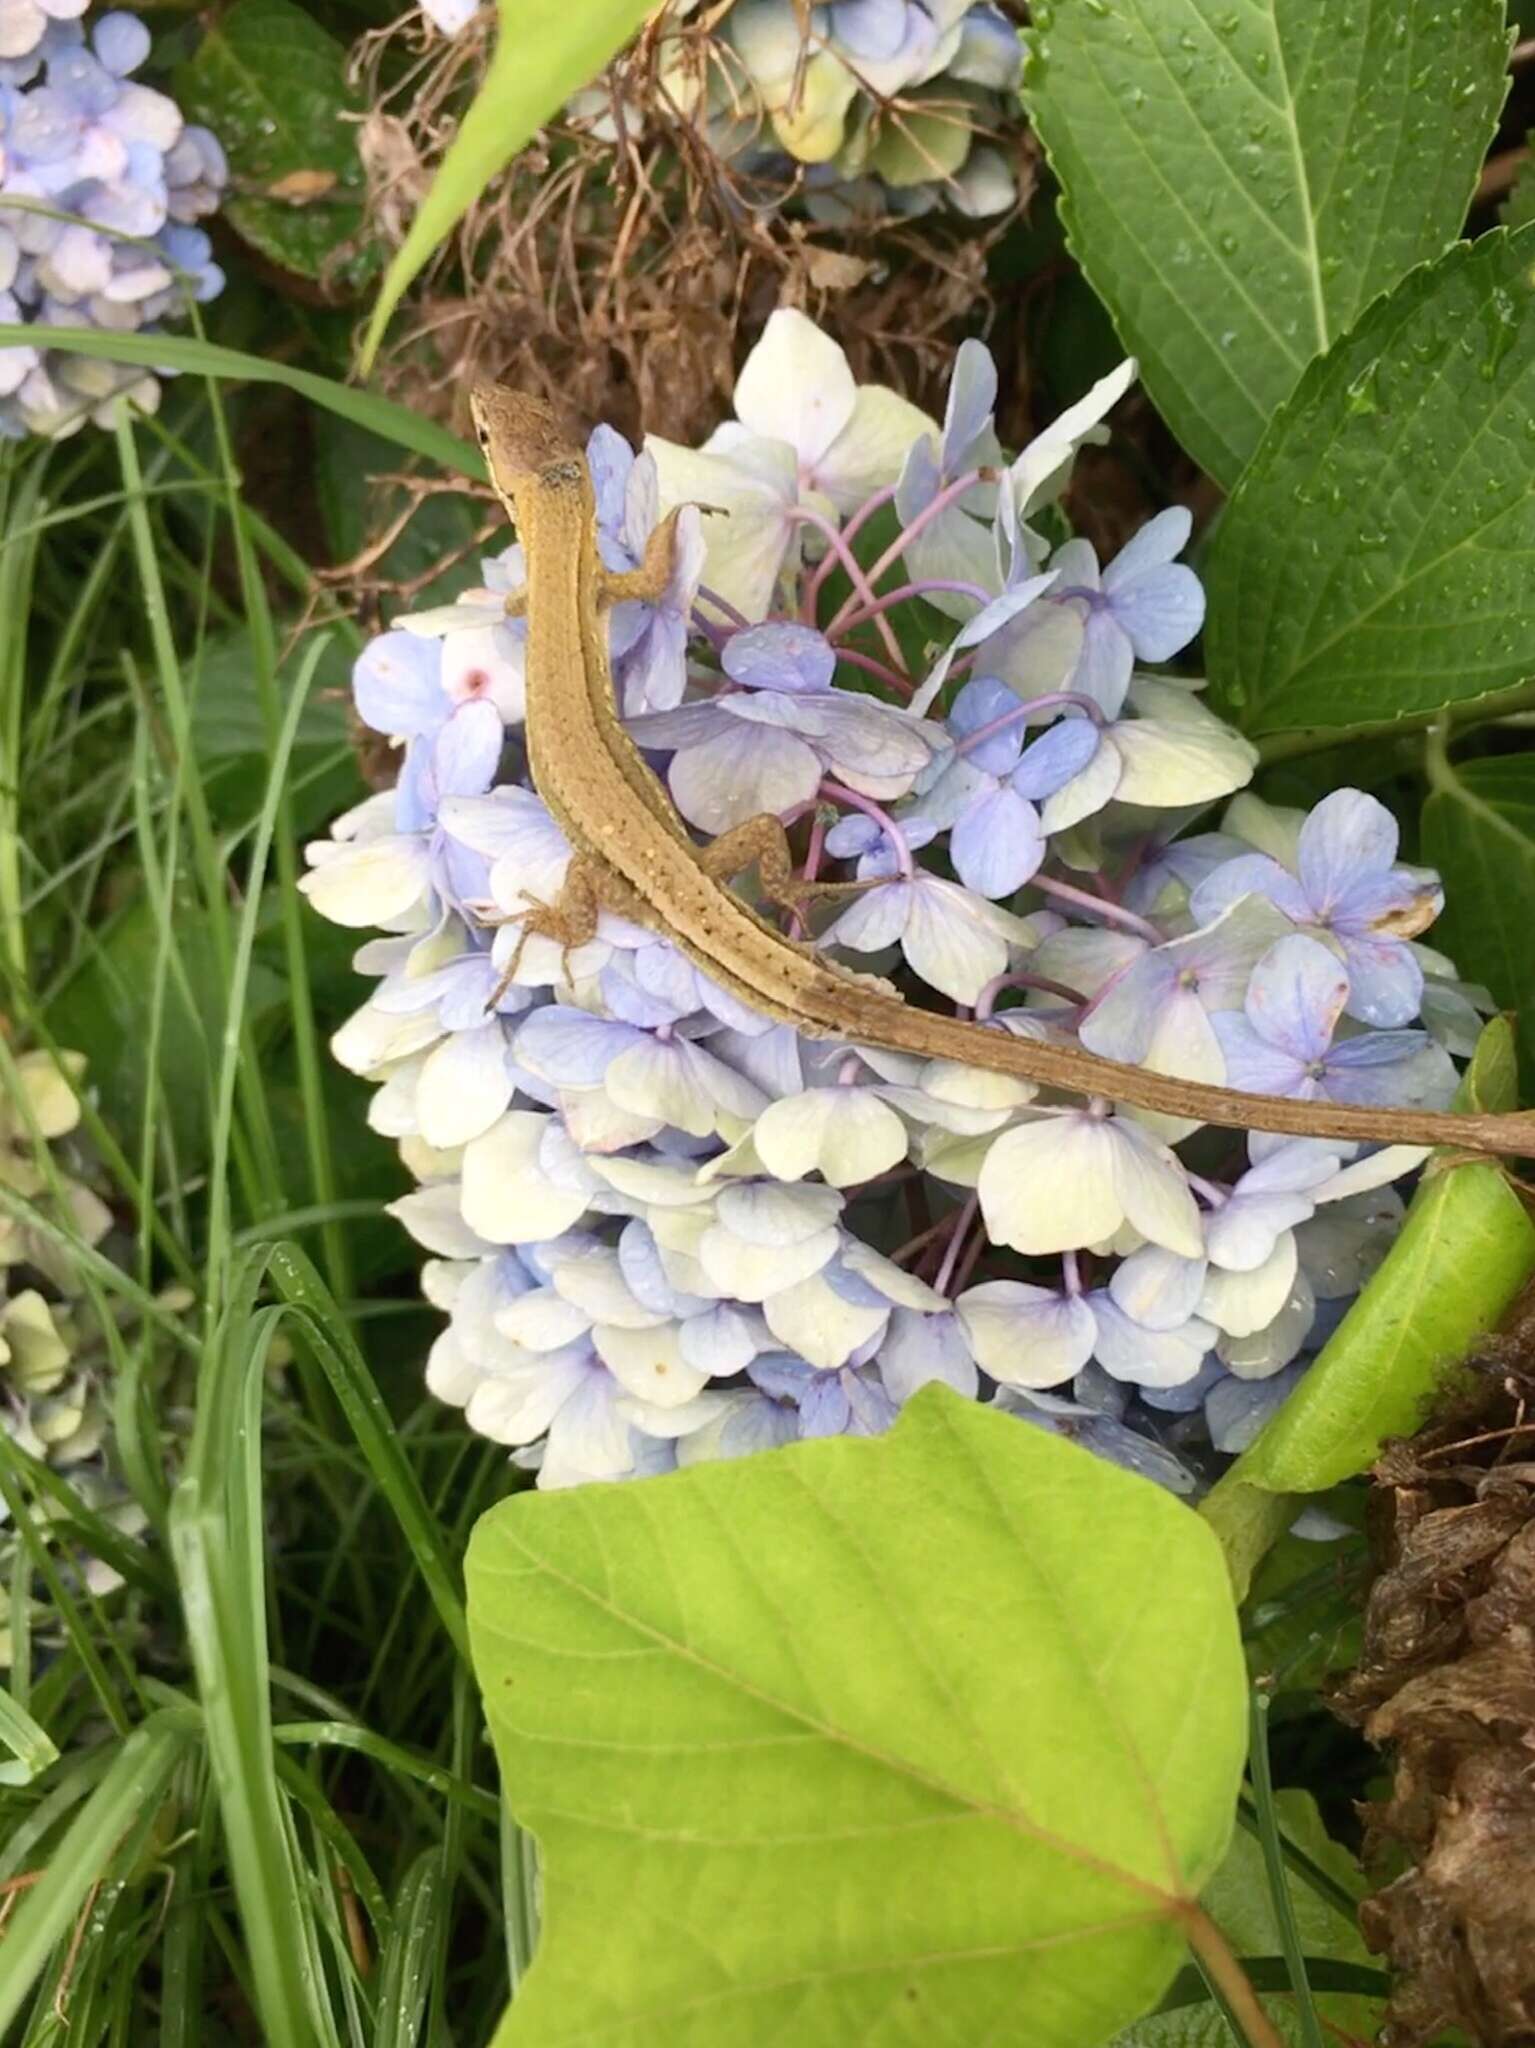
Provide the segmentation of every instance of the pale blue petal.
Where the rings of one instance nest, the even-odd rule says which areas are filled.
[[[1045,856],[1045,838],[1034,806],[1005,785],[981,796],[962,816],[951,834],[950,849],[956,872],[968,888],[994,901],[1011,895],[1036,873]]]
[[[495,776],[504,743],[504,728],[500,714],[490,701],[481,698],[461,705],[440,729],[434,745],[433,776],[439,796],[477,796],[486,792]]]
[[[1089,765],[1101,742],[1101,731],[1090,718],[1070,716],[1058,720],[1029,745],[1010,779],[1012,788],[1020,795],[1039,801],[1055,793]]]
[[[1259,1035],[1243,1015],[1222,1012],[1211,1019],[1226,1062],[1226,1085],[1235,1090],[1309,1099],[1317,1093],[1316,1084],[1308,1079],[1308,1064]]]
[[[1247,1019],[1271,1046],[1280,1049],[1302,1064],[1316,1061],[1326,1052],[1349,995],[1348,974],[1335,954],[1320,942],[1299,934],[1281,939],[1264,954],[1254,971],[1244,1006]]]
[[[1123,708],[1133,670],[1134,652],[1130,639],[1108,608],[1093,604],[1086,617],[1081,653],[1069,687],[1093,700],[1110,720],[1117,718]]]
[[[1151,570],[1116,587],[1111,601],[1112,615],[1131,641],[1136,657],[1145,662],[1167,662],[1191,642],[1202,628],[1205,616],[1205,599],[1202,586],[1192,570],[1177,563]]]
[[[1390,868],[1396,857],[1400,834],[1394,817],[1378,800],[1358,790],[1345,788],[1332,792],[1313,809],[1300,830],[1296,867],[1317,919],[1323,920],[1361,878]]]
[[[1269,856],[1253,853],[1222,861],[1194,884],[1189,903],[1190,913],[1199,925],[1208,924],[1245,895],[1261,895],[1273,903],[1288,917],[1299,924],[1312,921],[1312,909],[1305,892],[1296,878]]]
[[[942,464],[944,475],[957,478],[963,471],[965,455],[990,424],[994,413],[998,388],[997,371],[991,355],[982,342],[972,338],[962,343],[955,360],[948,393],[942,439]],[[1006,31],[1016,50],[1018,38],[1010,28]]]
[[[1424,986],[1423,971],[1410,946],[1399,940],[1374,940],[1344,935],[1341,939],[1350,982],[1349,1015],[1376,1027],[1404,1026],[1420,1013]]]
[[[1146,572],[1173,562],[1187,544],[1192,531],[1192,514],[1186,507],[1173,506],[1154,517],[1133,536],[1103,573],[1102,587],[1112,595]]]
[[[354,665],[352,677],[354,699],[359,716],[374,730],[390,736],[416,736],[429,733],[443,722],[451,708],[441,686],[442,642],[397,630],[373,639]]]
[[[830,688],[837,658],[824,636],[810,626],[793,623],[766,623],[735,634],[725,643],[720,660],[726,674],[741,686],[791,691],[824,691]]]
[[[979,1382],[977,1368],[963,1327],[953,1312],[934,1313],[898,1308],[893,1312],[879,1352],[880,1373],[887,1391],[897,1403],[903,1403],[925,1384],[941,1380],[969,1400],[976,1398]]]
[[[532,1013],[519,1028],[514,1044],[517,1060],[556,1086],[577,1088],[600,1086],[610,1062],[630,1047],[648,1042],[646,1033],[631,1026],[559,1004],[549,1004]]]
[[[945,723],[955,739],[968,739],[975,731],[1009,717],[1011,723],[964,751],[963,759],[971,766],[997,776],[1006,775],[1018,761],[1024,742],[1025,719],[1020,698],[1002,680],[987,675],[968,680],[956,695]]]

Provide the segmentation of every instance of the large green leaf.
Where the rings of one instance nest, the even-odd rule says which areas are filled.
[[[363,370],[370,366],[390,317],[412,280],[478,197],[540,127],[576,91],[593,79],[654,8],[651,0],[498,0],[499,29],[495,53],[479,92],[464,117],[403,244],[385,275],[363,344]]]
[[[229,157],[232,187],[222,206],[223,217],[254,247],[290,272],[331,283],[356,282],[374,259],[349,247],[361,230],[363,173],[357,143],[361,99],[347,84],[345,47],[294,0],[239,0],[214,17],[193,59],[176,74],[176,94],[189,117],[206,124],[218,136]]]
[[[1442,1157],[1423,1180],[1390,1251],[1298,1387],[1223,1479],[1221,1497],[1230,1500],[1249,1488],[1278,1495],[1319,1491],[1371,1466],[1387,1438],[1413,1434],[1452,1373],[1479,1337],[1494,1329],[1535,1268],[1535,1226],[1501,1163]],[[1505,1021],[1488,1025],[1458,1101],[1463,1108],[1499,1112],[1514,1108],[1516,1097],[1512,1036]],[[1204,1505],[1209,1516],[1216,1493]]]
[[[347,420],[449,470],[480,479],[486,472],[478,451],[433,421],[395,402],[291,365],[233,350],[191,336],[116,332],[93,328],[49,328],[47,346],[104,360],[237,381],[277,384]],[[34,345],[37,331],[30,325],[0,323],[0,347]]]
[[[1464,972],[1484,982],[1499,1002],[1517,1010],[1521,1042],[1535,1073],[1535,754],[1495,757],[1454,765],[1438,750],[1431,762],[1431,792],[1423,810],[1423,857],[1444,876],[1447,909],[1435,936]]]
[[[814,1443],[642,1483],[521,1497],[490,1512],[474,1532],[467,1563],[472,1647],[511,1808],[541,1841],[546,1869],[543,1945],[498,2037],[499,2048],[574,2042],[618,2048],[839,2048],[1027,2038],[1031,2048],[1089,2048],[1154,2003],[1177,1967],[1187,1911],[1225,1852],[1245,1746],[1241,1650],[1220,1554],[1199,1520],[1158,1488],[937,1386],[920,1393],[887,1438]]]
[[[1530,602],[1529,560],[1535,552],[1535,494],[1529,487],[1535,451],[1535,228],[1491,233],[1413,274],[1309,372],[1262,442],[1221,523],[1208,564],[1207,658],[1214,695],[1251,734],[1371,725],[1508,690],[1535,674],[1535,609]]]
[[[1148,390],[1187,447],[1221,483],[1231,486],[1308,362],[1339,339],[1370,301],[1458,234],[1503,99],[1507,42],[1500,0],[1038,0],[1026,90],[1031,112],[1064,189],[1063,209],[1073,249],[1142,365]]]
[[[1344,1899],[1361,1897],[1365,1887],[1357,1866],[1347,1852],[1327,1837],[1314,1801],[1305,1792],[1290,1790],[1277,1794],[1275,1808],[1281,1837],[1330,1883],[1324,1892],[1291,1871],[1287,1877],[1297,1929],[1306,1960],[1366,1967],[1370,1956]],[[1239,1828],[1223,1864],[1206,1889],[1202,1902],[1235,1951],[1242,1956],[1273,1956],[1280,1944],[1278,1921],[1260,1844],[1254,1833]],[[1123,2033],[1114,2048],[1232,2048],[1232,2036],[1217,2008],[1209,2003],[1151,2015]],[[1318,2014],[1331,2030],[1330,2039],[1372,2039],[1381,2023],[1380,2001],[1336,1991],[1317,1995]],[[1285,2044],[1299,2044],[1303,2039],[1291,1997],[1271,1996],[1261,2002]]]

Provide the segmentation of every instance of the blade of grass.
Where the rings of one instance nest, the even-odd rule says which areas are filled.
[[[441,1857],[435,1850],[423,1850],[409,1866],[394,1901],[394,1932],[381,1953],[378,1988],[378,2026],[373,2048],[417,2048],[428,1995],[431,1958],[445,1927]]]
[[[0,1980],[0,2036],[11,2026],[58,1943],[66,1937],[92,1886],[104,1877],[120,1840],[143,1810],[157,1803],[194,1734],[197,1720],[180,1709],[158,1712],[127,1737],[101,1781],[49,1857],[45,1874],[26,1892],[6,1932]]]
[[[268,1354],[284,1311],[254,1308],[260,1265],[246,1260],[230,1278],[227,1308],[210,1342],[199,1385],[198,1416],[187,1468],[171,1499],[170,1533],[228,1854],[264,2039],[275,2048],[309,2048],[328,2037],[318,1989],[306,1964],[311,1938],[277,1782],[271,1733],[260,1445],[262,1401]]]
[[[1290,1891],[1274,1799],[1268,1744],[1269,1695],[1262,1686],[1254,1686],[1250,1696],[1250,1742],[1249,1765],[1258,1833],[1282,1951],[1288,1969],[1301,2048],[1325,2048]]]
[[[0,1785],[19,1786],[30,1784],[58,1759],[59,1752],[47,1733],[7,1690],[0,1688],[0,1745],[10,1752],[12,1762],[0,1762]]]
[[[103,360],[153,368],[157,366],[236,382],[276,384],[448,470],[479,479],[486,473],[476,449],[432,422],[391,401],[283,363],[225,348],[193,337],[167,334],[110,333],[102,329],[49,327],[48,347]],[[36,338],[26,325],[0,324],[0,346],[27,346]]]
[[[295,1245],[285,1242],[267,1248],[273,1282],[286,1302],[300,1312],[296,1326],[313,1350],[383,1495],[405,1535],[411,1554],[436,1610],[466,1667],[469,1663],[467,1627],[455,1569],[415,1475],[405,1457],[394,1426],[356,1342],[309,1258]]]

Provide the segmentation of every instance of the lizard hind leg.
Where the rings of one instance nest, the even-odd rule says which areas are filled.
[[[720,881],[754,867],[769,901],[797,911],[810,901],[855,895],[886,882],[887,876],[851,881],[808,881],[796,873],[787,835],[779,818],[763,813],[725,831],[697,853],[701,865],[712,878]]]

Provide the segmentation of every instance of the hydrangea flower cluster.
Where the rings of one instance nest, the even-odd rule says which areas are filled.
[[[150,53],[150,33],[135,15],[117,10],[97,17],[87,37],[81,0],[0,0],[0,321],[37,328],[37,344],[0,349],[0,436],[68,435],[90,418],[104,424],[119,396],[152,410],[160,392],[156,374],[46,347],[48,327],[94,327],[109,331],[155,331],[157,323],[217,295],[224,283],[206,234],[193,223],[215,210],[228,175],[224,156],[211,132],[186,123],[174,100],[132,78]]]
[[[1057,1094],[1005,1075],[797,1035],[746,1010],[659,935],[611,914],[577,951],[518,934],[518,913],[557,897],[570,849],[529,783],[522,734],[527,629],[504,611],[524,572],[516,545],[484,565],[484,589],[376,637],[354,671],[360,717],[402,746],[399,784],[348,813],[310,853],[312,904],[342,926],[380,928],[355,957],[376,988],[334,1042],[341,1063],[379,1083],[369,1114],[421,1183],[394,1212],[430,1254],[423,1287],[449,1321],[430,1354],[428,1384],[552,1485],[633,1476],[812,1436],[877,1433],[933,1378],[1191,1492],[1247,1441],[1289,1392],[1391,1240],[1417,1152],[1234,1133]],[[996,372],[979,343],[962,349],[941,426],[883,387],[857,388],[842,352],[800,314],[780,311],[741,374],[736,416],[699,451],[652,440],[641,455],[601,427],[589,443],[604,559],[631,567],[662,512],[681,505],[675,575],[663,600],[612,614],[614,679],[628,728],[701,838],[768,811],[792,829],[807,878],[861,881],[814,942],[929,1006],[1202,1081],[1357,1103],[1447,1104],[1477,1026],[1475,996],[1418,937],[1441,907],[1436,878],[1399,862],[1392,818],[1370,795],[1343,789],[1301,815],[1248,795],[1254,749],[1202,705],[1198,681],[1148,671],[1190,643],[1204,618],[1184,510],[1163,511],[1105,566],[1054,506],[1076,452],[1135,373],[1127,363],[1008,463],[992,429]]]
[[[912,218],[944,204],[973,217],[1005,212],[1017,195],[1008,155],[991,138],[1015,125],[1022,64],[1019,32],[993,0],[835,0],[807,7],[802,0],[738,0],[715,12],[707,41],[688,31],[700,0],[672,0],[654,42],[658,94],[677,115],[695,124],[717,157],[748,179],[801,182],[811,217],[834,224],[892,214]],[[427,16],[448,35],[458,33],[478,11],[478,0],[423,0]],[[607,118],[607,96],[595,90],[578,96],[570,111],[599,122]]]
[[[0,1211],[0,1427],[30,1457],[68,1474],[71,1487],[87,1504],[125,1531],[135,1533],[146,1524],[143,1512],[112,1473],[110,1462],[110,1406],[106,1388],[113,1362],[94,1309],[86,1304],[78,1265],[56,1235],[26,1218]],[[102,1244],[112,1227],[112,1213],[93,1184],[90,1162],[76,1140],[84,1059],[30,1051],[14,1061],[19,1085],[0,1099],[0,1187],[21,1198],[44,1224],[62,1225],[72,1239],[94,1248]],[[12,1651],[11,1591],[17,1581],[16,1538],[5,1530],[6,1511],[0,1502],[0,1669],[9,1667]],[[122,1582],[100,1560],[86,1560],[83,1574],[93,1593],[103,1594]],[[55,1618],[44,1600],[38,1600],[30,1616],[33,1633],[47,1634]],[[138,1341],[130,1326],[121,1332],[124,1341]],[[170,1295],[166,1306],[184,1305],[184,1297]]]

